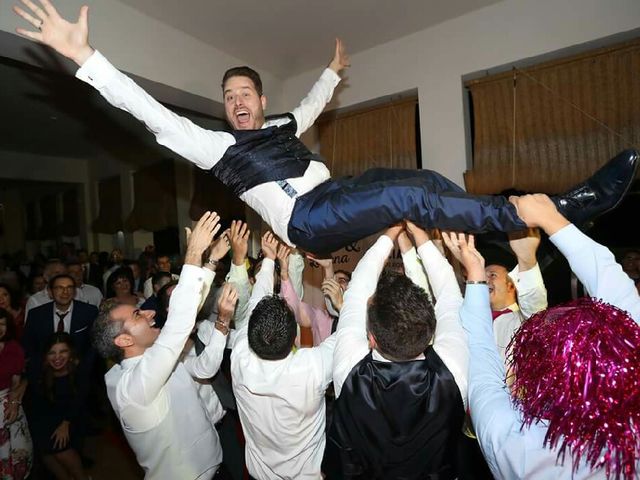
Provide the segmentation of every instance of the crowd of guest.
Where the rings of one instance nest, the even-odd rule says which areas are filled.
[[[367,252],[353,273],[334,269],[332,259],[306,258],[268,233],[262,237],[258,259],[248,257],[250,230],[238,220],[218,236],[218,216],[208,213],[195,225],[180,269],[173,267],[170,256],[144,252],[137,261],[127,261],[117,248],[108,256],[65,247],[65,256],[38,259],[26,268],[8,262],[0,284],[0,397],[5,415],[0,416],[0,455],[2,479],[23,479],[38,473],[46,478],[88,479],[83,445],[91,422],[91,396],[106,396],[114,412],[116,425],[149,478],[399,478],[570,478],[636,475],[637,455],[625,456],[625,449],[639,446],[623,434],[626,444],[593,442],[598,430],[607,429],[605,414],[589,429],[570,435],[552,411],[532,411],[528,395],[510,398],[507,387],[533,389],[527,365],[519,362],[536,337],[525,329],[549,313],[546,291],[536,253],[541,240],[537,228],[508,237],[513,263],[485,265],[470,236],[426,231],[409,222],[389,228]],[[623,322],[636,338],[640,299],[624,284],[627,276],[638,286],[640,255],[635,249],[623,252],[618,266],[606,248],[594,243],[561,218],[553,206],[531,197],[520,206],[552,238],[590,294],[627,311],[621,319],[605,308],[608,317],[595,320]],[[322,267],[323,306],[303,302],[302,272],[309,261]],[[640,412],[631,408],[617,417],[634,437]],[[400,249],[402,268],[384,268],[392,248]],[[301,346],[301,328],[310,328],[314,346]],[[593,250],[595,259],[577,260],[575,249]],[[583,415],[589,409],[574,405],[565,415]],[[581,304],[561,307],[579,312],[592,307]],[[605,288],[597,282],[604,273],[611,284]],[[583,452],[603,452],[605,456],[584,457]],[[598,397],[599,393],[583,398],[586,405]],[[549,386],[543,383],[534,384],[540,392]],[[111,361],[105,365],[96,353]],[[631,346],[634,338],[621,338]]]

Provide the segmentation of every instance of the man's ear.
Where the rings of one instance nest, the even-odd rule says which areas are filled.
[[[263,110],[266,110],[267,104],[267,97],[265,95],[261,95],[260,98]]]
[[[367,334],[368,342],[370,350],[371,349],[376,349],[377,347],[377,342],[375,337],[372,333],[368,331]]]
[[[124,333],[119,334],[121,335],[116,336],[114,340],[114,344],[121,348],[125,348],[130,346],[133,345],[133,338],[130,334]]]

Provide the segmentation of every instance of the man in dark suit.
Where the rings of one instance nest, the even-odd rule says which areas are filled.
[[[76,287],[73,278],[65,273],[52,278],[48,284],[49,294],[53,301],[32,309],[27,316],[23,338],[23,344],[27,360],[27,376],[30,381],[37,380],[41,371],[43,359],[46,354],[43,350],[48,339],[55,332],[66,332],[70,334],[77,354],[80,359],[78,374],[88,374],[95,358],[90,336],[93,323],[98,314],[98,310],[95,306],[74,299]]]

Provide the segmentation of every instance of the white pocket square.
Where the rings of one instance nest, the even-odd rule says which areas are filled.
[[[73,332],[74,333],[78,333],[83,331],[87,329],[89,327],[87,326],[86,326],[82,328]]]

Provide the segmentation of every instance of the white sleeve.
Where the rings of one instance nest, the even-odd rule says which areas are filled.
[[[418,253],[423,263],[436,300],[434,307],[436,319],[436,327],[433,348],[441,358],[453,375],[460,391],[466,408],[467,403],[468,383],[468,364],[469,358],[467,338],[460,321],[460,310],[463,300],[453,268],[433,242],[429,241],[418,248]]]
[[[183,363],[187,371],[193,378],[202,379],[208,379],[214,376],[218,371],[223,358],[227,337],[214,327],[214,323],[205,320],[198,329],[198,337],[202,340],[205,345],[204,350],[198,355],[188,354]],[[195,352],[195,347],[191,349]]]
[[[207,283],[213,275],[211,271],[190,265],[184,265],[178,285],[171,296],[167,320],[160,334],[152,346],[148,348],[127,378],[128,382],[126,389],[129,399],[139,405],[148,405],[154,400],[172,373],[181,354],[187,339],[193,328],[202,291]]]
[[[402,254],[402,258],[405,274],[413,283],[424,290],[430,298],[429,283],[422,264],[417,254],[415,247],[413,247],[408,251]]]
[[[207,130],[196,125],[189,120],[170,111],[150,96],[131,79],[119,71],[99,52],[95,51],[76,73],[76,77],[94,87],[112,105],[129,113],[142,122],[150,132],[154,134],[158,143],[168,148],[203,169],[210,169],[221,159],[228,147],[236,143],[234,138],[230,133]]]
[[[518,305],[525,319],[526,319],[548,307],[547,298],[547,292],[538,263],[530,269],[525,271],[518,271],[517,277],[513,279],[517,282],[517,291]]]
[[[572,270],[583,284],[591,296],[606,302],[628,312],[635,321],[640,323],[640,297],[634,283],[624,272],[609,249],[599,244],[584,234],[573,225],[567,225],[549,238],[567,259]]]
[[[393,241],[383,234],[361,259],[353,272],[351,281],[344,295],[344,302],[341,310],[336,333],[337,338],[334,354],[333,378],[336,397],[339,397],[343,384],[352,368],[369,352],[366,323],[367,319],[367,303],[369,299],[375,292],[380,274],[393,247]]]
[[[334,89],[340,81],[340,77],[333,70],[326,68],[307,95],[295,109],[291,112],[295,118],[297,123],[297,129],[296,136],[299,136],[312,126],[315,121],[332,97]]]

